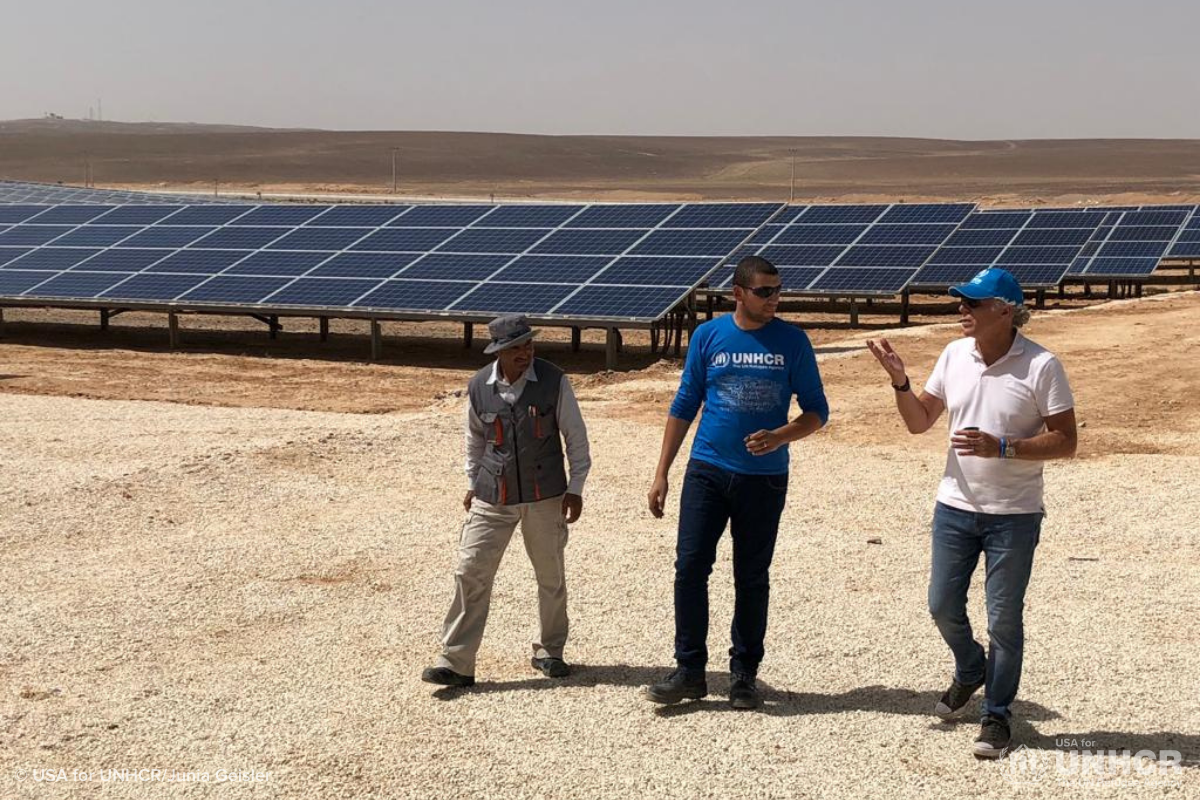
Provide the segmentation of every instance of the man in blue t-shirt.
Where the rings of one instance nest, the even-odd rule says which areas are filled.
[[[828,421],[828,408],[812,346],[803,330],[775,318],[781,284],[777,269],[766,259],[752,255],[739,261],[734,276],[735,312],[699,326],[691,339],[680,387],[669,412],[656,474],[647,499],[653,516],[663,517],[670,468],[701,405],[704,409],[681,491],[674,596],[676,627],[675,653],[678,669],[646,690],[649,699],[663,704],[707,695],[708,580],[721,536],[728,522],[733,542],[735,606],[732,630],[730,702],[734,708],[753,709],[762,704],[755,677],[763,656],[769,598],[769,571],[788,484],[788,444],[814,433]],[[788,411],[794,395],[802,413],[789,423]]]

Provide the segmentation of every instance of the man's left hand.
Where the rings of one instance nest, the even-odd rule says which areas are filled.
[[[566,523],[570,524],[578,520],[582,512],[583,501],[580,495],[569,493],[563,495],[562,504],[562,510]]]
[[[959,456],[971,456],[989,458],[996,458],[1000,456],[1000,443],[999,438],[978,430],[968,429],[961,429],[954,432],[951,439],[951,445]]]
[[[763,429],[749,435],[745,439],[746,448],[752,455],[759,456],[765,455],[775,451],[784,444],[782,436],[776,432]]]

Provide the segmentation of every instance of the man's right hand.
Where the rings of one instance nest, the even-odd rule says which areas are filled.
[[[464,498],[463,503],[464,509],[468,512],[470,512],[472,503],[475,493],[473,490],[468,490]]]
[[[906,379],[905,364],[886,339],[881,339],[877,342],[870,340],[866,342],[868,349],[886,371],[893,385],[902,385]]]
[[[659,518],[663,517],[665,503],[668,492],[668,481],[666,477],[656,477],[648,494],[648,506],[650,511],[654,517]]]

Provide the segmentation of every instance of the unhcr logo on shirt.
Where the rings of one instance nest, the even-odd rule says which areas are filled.
[[[731,353],[719,352],[712,357],[711,366],[715,368],[725,367],[731,364],[734,366],[776,368],[783,368],[786,364],[784,355],[780,354],[760,352],[739,352]]]

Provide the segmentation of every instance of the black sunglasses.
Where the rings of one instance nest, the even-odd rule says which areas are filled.
[[[744,290],[749,292],[762,299],[767,299],[781,292],[782,285],[776,285],[772,286],[767,286],[753,287],[741,286]]]
[[[960,301],[968,307],[968,308],[975,309],[980,307],[984,301],[979,299],[970,298],[962,297]]]

